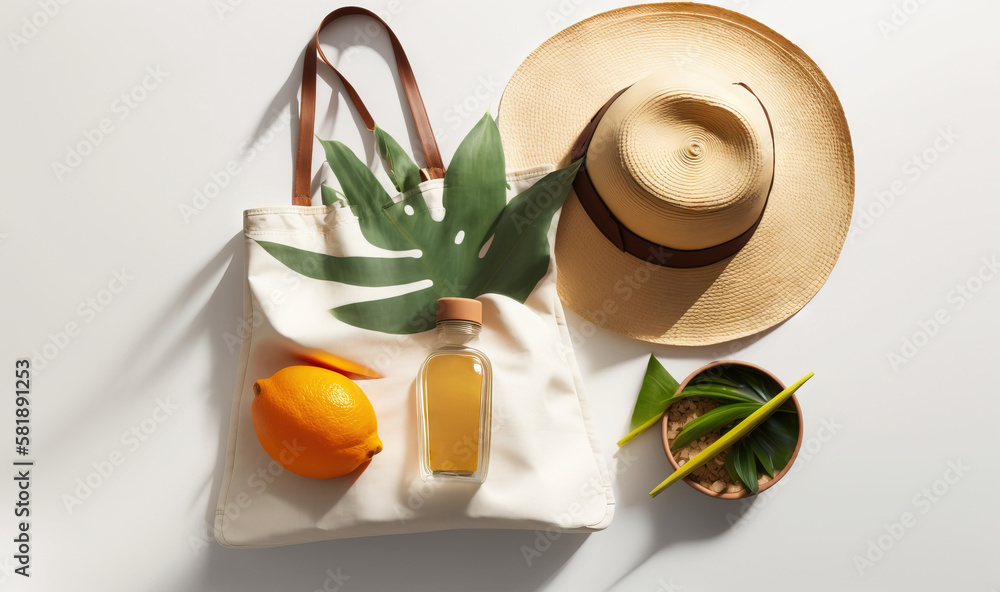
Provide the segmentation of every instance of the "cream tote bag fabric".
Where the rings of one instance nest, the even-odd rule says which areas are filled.
[[[574,172],[545,167],[505,174],[501,166],[499,180],[489,192],[503,212],[481,221],[480,196],[459,195],[477,153],[464,147],[476,143],[497,150],[489,140],[496,126],[488,116],[470,132],[445,172],[409,63],[395,36],[389,31],[400,74],[428,166],[418,171],[399,146],[378,129],[352,87],[341,77],[348,94],[375,137],[399,193],[372,207],[363,203],[372,187],[355,183],[368,169],[336,143],[323,143],[345,195],[323,188],[323,205],[311,205],[310,174],[314,121],[317,54],[329,64],[318,45],[319,30],[349,13],[379,18],[367,10],[351,7],[328,14],[308,48],[304,67],[294,205],[259,208],[244,212],[245,253],[244,334],[236,380],[225,467],[215,523],[216,539],[226,547],[268,547],[342,538],[465,528],[599,530],[611,523],[614,505],[610,476],[594,432],[556,287],[556,268],[550,254],[560,207]],[[296,475],[268,456],[257,439],[251,416],[254,382],[288,365],[302,364],[300,353],[321,349],[379,370],[385,378],[358,382],[373,404],[384,448],[365,469],[340,478],[321,480]],[[416,375],[436,336],[425,306],[435,294],[477,297],[483,304],[483,331],[475,347],[488,355],[494,365],[490,471],[484,484],[426,482],[420,477],[417,450]],[[476,258],[453,277],[458,285],[448,286],[438,278],[414,277],[420,258],[429,265],[443,260],[437,251],[403,249],[415,237],[432,242],[440,235],[451,241],[456,222],[463,224]],[[282,453],[292,458],[300,449],[293,439]]]

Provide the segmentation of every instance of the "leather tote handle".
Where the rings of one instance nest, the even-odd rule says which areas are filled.
[[[420,170],[423,180],[444,177],[445,170],[435,138],[409,61],[397,37],[385,22],[373,12],[362,7],[350,6],[334,10],[325,17],[319,26],[305,53],[301,93],[298,139],[295,168],[293,196],[293,205],[311,205],[311,169],[316,100],[317,54],[331,68],[341,81],[351,101],[369,130],[374,131],[375,121],[354,88],[342,74],[333,66],[320,47],[319,36],[322,30],[334,21],[344,16],[361,15],[371,17],[383,25],[390,38],[400,78],[410,109],[424,156],[426,168]]]

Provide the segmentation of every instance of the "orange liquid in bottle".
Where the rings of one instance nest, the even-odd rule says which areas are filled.
[[[429,469],[436,473],[441,472],[457,475],[472,475],[478,467],[484,372],[483,366],[476,357],[461,353],[444,353],[428,359],[423,381],[426,410],[426,425]]]

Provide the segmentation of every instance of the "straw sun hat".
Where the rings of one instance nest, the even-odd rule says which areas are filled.
[[[706,345],[743,337],[776,325],[800,310],[818,292],[833,268],[848,232],[853,204],[854,170],[850,133],[838,97],[817,65],[794,44],[749,17],[717,7],[691,3],[635,5],[593,16],[555,35],[530,54],[515,72],[503,93],[497,117],[509,167],[520,168],[543,164],[566,165],[585,154],[585,161],[562,212],[555,249],[560,297],[567,306],[602,327],[643,341],[680,345]]]

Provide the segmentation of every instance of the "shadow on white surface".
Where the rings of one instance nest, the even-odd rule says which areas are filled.
[[[336,573],[345,582],[344,589],[391,590],[440,590],[527,591],[538,590],[558,572],[589,535],[561,535],[544,554],[544,558],[530,566],[524,561],[521,546],[533,544],[537,533],[526,531],[471,531],[453,531],[341,540],[261,550],[233,550],[214,545],[205,552],[204,572],[188,582],[174,582],[170,589],[206,589],[220,592],[255,590],[323,590],[325,581],[333,579],[327,589],[335,589]]]
[[[291,203],[291,190],[294,179],[294,165],[297,153],[301,103],[299,98],[305,49],[302,50],[285,80],[263,113],[246,147],[254,146],[264,137],[270,135],[282,113],[288,112],[290,132],[288,149],[293,165],[288,171],[289,194],[275,197],[274,205],[286,205]],[[343,138],[343,131],[339,134],[332,133],[333,125],[337,118],[341,95],[350,103],[343,86],[336,74],[321,61],[317,70],[317,98],[313,134],[326,140]],[[348,109],[362,142],[366,163],[371,168],[376,164],[377,156],[374,143],[374,134],[369,131],[360,115],[352,105]],[[329,43],[338,28],[346,25],[342,23],[337,23],[328,28],[321,37],[324,46],[334,45],[336,52],[326,51],[332,62],[337,65],[337,57],[343,55],[353,44],[349,42]],[[388,40],[384,39],[382,43],[376,42],[372,45],[391,68],[395,63]],[[311,172],[311,194],[316,195],[326,175],[323,168],[314,164],[315,172]],[[419,155],[419,143],[415,141],[415,126],[408,110],[404,109],[409,137],[413,139],[413,150]],[[400,105],[406,105],[405,95],[397,74],[394,79]],[[313,155],[324,152],[314,137],[313,144]],[[321,98],[327,95],[327,89],[332,89],[327,105],[320,104]],[[344,71],[344,76],[351,80],[351,72]],[[354,78],[365,78],[356,72]],[[350,21],[357,17],[348,17],[344,21]]]
[[[204,328],[212,337],[212,371],[208,409],[210,417],[215,418],[219,427],[216,468],[211,477],[209,501],[210,505],[206,513],[206,524],[213,524],[225,464],[229,431],[229,423],[239,351],[230,351],[225,340],[219,337],[235,329],[231,324],[232,318],[243,318],[244,235],[241,231],[230,239],[220,253],[213,259],[208,268],[201,276],[213,275],[218,267],[228,260],[228,265],[217,286],[199,317],[204,321]]]
[[[658,358],[678,381],[687,376],[686,367],[692,370],[708,361],[727,360],[741,360],[752,346],[765,338],[793,317],[756,334],[716,344],[701,346],[677,346],[645,342],[598,327],[576,312],[565,307],[566,314],[578,361],[586,379],[588,374],[610,371],[624,364],[640,358],[646,359],[651,352]],[[670,360],[684,360],[685,364],[671,364]],[[703,362],[693,367],[686,361]],[[640,373],[635,384],[641,383],[642,377]]]
[[[651,500],[649,491],[672,472],[663,450],[661,437],[657,426],[619,450],[615,457],[631,459],[623,470],[618,470],[615,485],[616,503],[622,515],[622,527],[628,528],[640,542],[639,546],[630,548],[621,556],[630,558],[627,563],[616,565],[614,571],[617,578],[606,590],[626,590],[625,582],[629,575],[655,556],[671,547],[698,544],[724,535],[731,527],[730,520],[741,512],[741,502],[713,499],[693,489],[685,483],[678,483]],[[634,515],[625,516],[626,512]]]
[[[334,134],[334,123],[337,118],[341,96],[348,104],[348,109],[362,142],[363,151],[360,155],[369,167],[377,170],[381,165],[375,147],[374,136],[350,101],[341,81],[330,68],[320,60],[317,70],[317,99],[313,135],[326,140],[348,140],[343,130]],[[305,48],[300,54],[286,79],[265,111],[248,145],[252,146],[269,131],[281,113],[287,110],[290,115],[291,134],[289,148],[293,164],[297,153],[300,102],[298,96],[302,78],[302,71],[305,53]],[[366,72],[362,68],[369,60],[356,60],[361,63],[351,66],[352,58],[344,60],[357,45],[352,40],[356,35],[344,31],[359,31],[359,26],[373,22],[361,16],[349,16],[327,27],[320,37],[324,52],[348,81],[364,81]],[[365,36],[367,46],[376,51],[388,67],[406,127],[407,138],[397,137],[403,144],[408,137],[412,155],[417,163],[424,162],[421,148],[404,90],[396,69],[396,61],[387,35],[381,34],[375,37]],[[326,175],[321,165],[311,176],[311,193],[315,195]],[[365,96],[362,88],[358,94],[369,109],[373,103],[384,103],[376,96]],[[327,89],[332,89],[327,105],[319,104]],[[384,120],[381,113],[376,112],[371,114],[377,123]],[[323,151],[314,139],[313,154]],[[290,171],[288,187],[292,187],[294,167]],[[331,46],[337,51],[330,51]]]

